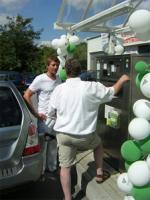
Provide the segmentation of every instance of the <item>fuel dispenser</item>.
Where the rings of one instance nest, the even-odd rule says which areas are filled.
[[[128,125],[131,120],[134,116],[132,111],[132,107],[135,101],[142,98],[146,99],[141,93],[137,87],[136,88],[135,79],[137,74],[134,68],[135,64],[139,61],[144,61],[150,64],[150,55],[121,55],[105,56],[100,55],[99,58],[97,55],[95,65],[98,65],[97,74],[97,81],[99,81],[103,84],[107,86],[111,86],[119,79],[122,74],[127,74],[131,77],[131,81],[125,83],[122,89],[112,101],[101,105],[99,109],[97,128],[98,134],[101,136],[104,149],[104,158],[111,166],[120,171],[124,170],[124,162],[120,152],[121,145],[129,138],[128,129]]]

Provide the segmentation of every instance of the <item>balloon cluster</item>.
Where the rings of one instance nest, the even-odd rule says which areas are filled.
[[[105,44],[103,48],[104,52],[108,54],[109,55],[119,55],[123,54],[124,50],[123,44],[123,40],[117,36],[113,35],[109,35],[108,41],[109,42]]]
[[[136,77],[136,84],[139,89],[140,87],[140,89],[144,96],[147,96],[145,97],[150,98],[150,85],[148,85],[150,84],[145,84],[146,79],[147,81],[147,83],[149,82],[148,81],[150,77],[150,73],[149,66],[146,62],[142,61],[140,61],[136,63],[135,68],[135,69],[137,72],[138,73]]]
[[[149,40],[150,40],[150,11],[142,9],[138,10],[135,10],[137,11],[133,12],[128,21],[128,24],[132,31],[135,33],[136,37],[144,41]]]
[[[58,39],[53,39],[51,43],[53,48],[57,50],[57,55],[59,56],[57,56],[60,62],[59,73],[59,75],[62,81],[66,80],[67,77],[64,69],[66,59],[73,57],[74,52],[75,54],[76,48],[76,44],[77,46],[80,42],[80,38],[75,35],[72,35],[69,34],[65,35],[60,35],[62,36]]]
[[[131,120],[128,127],[128,131],[132,139],[133,140],[128,140],[123,143],[121,147],[121,154],[125,162],[125,169],[128,171],[120,174],[117,180],[117,184],[120,190],[126,193],[124,200],[150,200],[150,102],[146,99],[139,99],[134,103],[133,107],[133,111],[135,118]],[[135,64],[135,69],[138,74],[137,74],[135,82],[137,86],[145,97],[150,98],[150,72],[148,69],[148,64],[142,61],[140,61]]]

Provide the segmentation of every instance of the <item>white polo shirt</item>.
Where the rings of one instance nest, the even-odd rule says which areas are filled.
[[[62,132],[74,135],[82,135],[89,134],[95,131],[96,129],[97,120],[99,105],[102,103],[107,102],[111,100],[114,94],[114,88],[112,87],[107,87],[98,82],[81,81],[81,79],[79,78],[68,78],[65,83],[63,83],[55,88],[51,96],[51,99],[49,105],[48,111],[48,115],[52,115],[50,114],[54,112],[55,109],[57,111],[57,115],[56,122],[54,126],[54,130],[58,132]]]

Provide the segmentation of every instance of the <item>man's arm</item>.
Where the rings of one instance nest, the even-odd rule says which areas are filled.
[[[34,92],[28,88],[25,92],[23,97],[24,97],[25,100],[32,114],[37,118],[41,120],[46,120],[46,115],[42,113],[39,113],[34,109],[31,97],[34,95]]]
[[[114,89],[114,94],[117,94],[120,90],[125,82],[129,81],[130,79],[128,75],[122,75],[116,83],[112,86]]]

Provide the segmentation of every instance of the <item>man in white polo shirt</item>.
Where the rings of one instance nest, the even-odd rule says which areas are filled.
[[[51,102],[50,100],[48,115],[51,117],[55,110],[57,116],[55,125],[54,126],[54,130],[57,131],[57,141],[59,149],[59,160],[61,169],[60,173],[60,177],[63,190],[65,198],[65,200],[71,200],[71,178],[70,171],[71,167],[74,163],[76,156],[78,150],[84,150],[93,149],[96,166],[96,181],[101,182],[105,180],[105,177],[103,173],[102,164],[103,156],[101,140],[95,131],[96,129],[97,120],[99,105],[105,102],[111,101],[113,97],[121,88],[124,82],[128,81],[129,79],[128,75],[124,75],[111,87],[106,87],[98,82],[81,81],[79,77],[81,71],[80,64],[77,60],[72,58],[66,61],[65,68],[67,76],[68,77],[65,83],[63,83],[55,88],[51,96]]]

